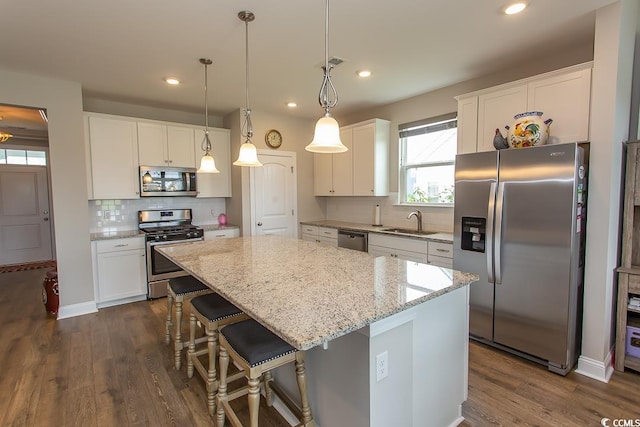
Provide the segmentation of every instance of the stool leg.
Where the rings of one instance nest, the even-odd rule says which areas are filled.
[[[190,329],[189,342],[187,356],[187,372],[188,378],[192,378],[194,371],[194,366],[193,359],[191,359],[195,357],[195,344],[196,326],[197,320],[195,315],[192,312],[190,315]]]
[[[209,362],[207,376],[207,387],[209,412],[212,417],[215,413],[215,395],[217,390],[216,381],[216,377],[217,375],[215,366],[216,364],[216,356],[218,335],[217,322],[213,325],[208,325],[214,327],[207,327],[206,330],[208,350]]]
[[[227,372],[229,361],[229,357],[227,352],[225,348],[221,345],[219,354],[220,372],[220,376],[217,394],[217,406],[216,415],[217,427],[224,427],[225,415],[224,408],[222,403],[227,397]]]
[[[171,293],[169,292],[167,296],[167,313],[166,322],[165,327],[166,325],[165,338],[165,343],[168,345],[170,342],[170,329],[172,325],[172,317],[173,299]]]
[[[313,420],[307,394],[306,374],[304,365],[305,353],[299,350],[296,354],[296,360],[295,364],[296,368],[296,376],[301,398],[302,424],[304,426],[315,426],[315,422]]]
[[[273,392],[270,386],[271,381],[273,381],[273,378],[270,370],[264,373],[264,376],[265,399],[267,406],[271,407],[273,404]]]
[[[183,302],[180,300],[176,300],[175,303],[176,314],[175,317],[175,334],[174,338],[175,360],[175,366],[176,370],[179,370],[181,366],[181,351],[183,347],[181,329],[182,324],[183,306]]]
[[[260,383],[259,378],[248,378],[248,401],[250,420],[250,427],[258,427],[259,403],[260,393],[259,382]]]

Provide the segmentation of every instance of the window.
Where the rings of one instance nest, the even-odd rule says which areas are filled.
[[[0,149],[0,164],[23,165],[46,166],[47,162],[45,151],[33,150],[11,149]]]
[[[401,203],[408,204],[453,205],[454,189],[454,164],[457,147],[457,119],[455,113],[399,126],[400,164],[400,191]]]

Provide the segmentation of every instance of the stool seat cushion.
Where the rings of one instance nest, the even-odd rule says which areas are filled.
[[[253,319],[248,319],[243,321],[223,327],[220,332],[225,338],[233,349],[247,362],[249,366],[254,367],[293,352],[297,350]]]
[[[169,285],[174,293],[177,295],[184,295],[192,293],[199,292],[209,289],[208,287],[197,279],[192,276],[181,276],[183,277],[171,278],[169,281]]]
[[[211,322],[217,321],[237,315],[242,314],[242,311],[223,297],[216,293],[199,296],[191,300],[192,308],[196,310],[209,320]]]

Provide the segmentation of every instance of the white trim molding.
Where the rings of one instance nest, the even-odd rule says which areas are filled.
[[[602,382],[608,383],[614,371],[612,364],[612,355],[613,349],[611,349],[603,362],[583,356],[580,356],[578,360],[578,366],[575,372],[582,375],[595,379]]]
[[[57,318],[58,320],[94,313],[98,312],[97,306],[95,301],[90,301],[88,302],[80,303],[76,304],[68,305],[60,307]]]

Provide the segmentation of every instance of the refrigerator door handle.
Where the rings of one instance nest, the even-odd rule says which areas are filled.
[[[498,186],[496,205],[495,241],[495,261],[494,265],[495,269],[495,281],[496,285],[501,284],[501,237],[503,217],[504,199],[504,183],[501,182]]]
[[[493,230],[495,206],[496,190],[496,182],[490,184],[490,190],[488,204],[488,208],[486,230],[486,245],[487,249],[486,254],[488,280],[489,284],[494,282],[493,257]]]

